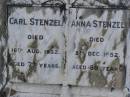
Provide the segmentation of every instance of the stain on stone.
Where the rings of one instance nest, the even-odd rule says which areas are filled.
[[[90,42],[86,42],[86,40],[84,39],[80,39],[78,49],[78,51],[82,51],[80,52],[82,53],[78,54],[78,58],[80,62],[81,66],[84,62],[86,57],[87,50],[91,47],[91,43]],[[76,80],[76,85],[78,85],[84,73],[84,71],[80,70],[80,74],[78,76]]]
[[[112,18],[112,11],[114,10],[110,9],[108,10],[107,21],[110,21]]]
[[[55,5],[58,5],[66,3],[63,1],[65,0],[47,0],[42,3],[43,7],[45,5],[53,5],[51,6]]]
[[[16,68],[14,64],[10,65],[14,68],[11,69],[13,69],[12,76],[12,78],[15,78],[20,74],[20,70]]]
[[[76,85],[78,85],[84,73],[84,71],[80,71],[80,73],[77,79],[76,80]]]
[[[0,97],[6,97],[7,95],[7,90],[6,92],[7,88],[6,87],[9,81],[9,72],[8,63],[5,63],[5,61],[3,55],[3,54],[5,47],[1,47],[1,49],[0,54],[1,52],[0,57],[0,68],[1,66],[0,71],[0,85],[1,83],[0,87],[1,85],[0,90]],[[4,76],[6,76],[6,78],[4,81]],[[4,70],[5,67],[6,69],[6,71],[2,71]],[[6,72],[6,75],[4,75],[4,72]],[[8,55],[7,58],[8,60]]]
[[[38,47],[38,40],[35,40],[27,46],[30,48],[34,48],[34,49]]]
[[[108,11],[107,19],[105,20],[110,21],[112,17],[112,10],[110,8]],[[103,28],[102,31],[102,36],[105,36],[106,32],[107,34],[108,29],[106,28],[107,29]],[[105,9],[105,11],[106,11],[106,10]]]
[[[27,14],[28,13],[32,13],[34,10],[34,8],[32,7],[26,7]]]
[[[83,17],[84,16],[79,16],[79,20],[80,18],[82,21]]]
[[[76,20],[78,17],[79,8],[76,8]]]
[[[47,48],[47,50],[51,51],[56,50],[58,51],[59,50],[59,46],[56,40],[54,40]],[[46,55],[48,54],[44,54],[44,57],[48,56]]]
[[[13,63],[12,65],[13,69],[12,67],[13,71],[12,74],[12,78],[17,78],[22,81],[25,82],[27,82],[27,80],[24,73],[23,72],[19,72],[21,71],[17,68],[16,67]]]
[[[41,8],[39,7],[26,7],[27,14],[28,12],[29,14],[33,12],[39,11]]]
[[[104,13],[104,9],[99,9],[101,10],[96,10],[95,15],[96,13],[96,16],[100,18],[103,14]]]
[[[113,67],[118,68],[119,64],[120,66],[120,62],[119,58],[114,59],[110,64],[109,67],[112,67],[115,68]],[[109,73],[114,73],[113,69],[112,71],[107,72]]]
[[[102,36],[106,36],[104,35],[106,34],[108,29],[104,29],[103,27],[102,32]]]
[[[17,76],[18,79],[24,82],[28,82],[27,81],[25,74],[22,72],[20,72]]]
[[[33,58],[33,60],[32,64],[29,65],[29,68],[26,74],[27,77],[31,77],[33,73],[35,73],[37,70],[37,60],[36,53]]]
[[[15,63],[11,56],[10,52],[9,54],[9,49],[8,52],[7,61],[10,63],[8,65],[12,67],[12,78],[17,78],[22,81],[25,82],[27,81],[25,77],[25,74],[21,72],[20,71],[17,67],[16,69],[16,65],[13,63]]]
[[[106,62],[103,62],[103,64],[106,64]]]
[[[67,49],[66,51],[67,45],[67,38],[65,34],[63,32],[63,36],[65,41],[65,49],[63,58],[61,64],[64,64],[62,65],[63,67],[63,71],[62,69],[63,73],[65,73],[67,62]]]
[[[97,1],[104,4],[108,4],[108,0],[95,0]]]
[[[62,19],[64,24],[65,22],[66,24],[67,18],[66,13],[67,9],[66,8],[66,4],[62,4],[61,6],[60,4],[60,14],[64,13],[63,14]]]
[[[65,50],[65,55],[63,56],[61,64],[61,69],[63,70],[61,70],[63,74],[65,74],[66,68],[67,58],[66,60],[67,56],[67,52]]]
[[[11,88],[6,87],[1,93],[0,91],[0,97],[7,97],[9,93],[10,89]]]
[[[7,97],[6,92],[0,92],[0,97]]]
[[[110,64],[109,67],[116,68],[118,69],[109,70],[107,74],[107,75],[112,74],[113,75],[112,79],[108,84],[109,87],[119,88],[123,88],[124,84],[124,81],[123,81],[125,77],[125,72],[126,72],[125,68],[122,70],[120,70],[120,62],[119,58],[114,59]]]
[[[79,54],[78,57],[81,64],[83,64],[84,60],[85,61],[87,50],[91,47],[91,43],[90,42],[86,42],[86,40],[84,39],[80,39],[78,48],[78,52],[79,51],[83,52]]]
[[[88,74],[89,78],[89,83],[90,81],[91,86],[99,87],[103,87],[107,84],[107,80],[105,76],[103,75],[103,71],[101,70],[99,66],[100,62],[101,61],[97,61],[92,65],[94,66],[98,66],[98,70],[90,70]]]
[[[8,53],[7,59],[9,63],[8,65],[12,67],[13,71],[12,74],[12,78],[16,78],[18,73],[19,73],[19,71],[14,64],[14,63],[9,52]]]
[[[60,8],[54,7],[50,9],[54,10],[53,11],[53,14],[56,14],[59,9]],[[61,14],[61,13],[60,12],[60,14]]]
[[[8,6],[8,17],[15,12],[16,8],[14,7],[12,7]]]
[[[124,29],[121,33],[120,41],[122,42],[126,40],[128,31],[128,29]]]
[[[58,44],[56,40],[54,40],[51,44],[50,46],[49,44],[48,50],[59,49],[59,48]]]
[[[113,87],[111,87],[111,92],[115,90],[115,88]]]
[[[12,89],[10,91],[10,96],[12,96],[16,94],[18,92],[16,90]]]
[[[8,40],[7,34],[8,36],[6,29],[7,26],[6,21],[7,18],[5,17],[7,17],[6,10],[7,9],[6,4],[6,0],[1,0],[1,2],[0,7],[1,5],[0,10],[0,40],[1,42],[1,37],[5,38],[6,44],[7,42],[7,38]]]
[[[82,15],[80,16],[79,17],[80,20],[82,18],[83,19],[87,18],[92,15],[95,15],[99,18],[103,15],[104,11],[104,9],[99,9],[101,10],[97,9],[93,9],[95,10],[92,9],[90,12],[90,9],[84,9]]]
[[[124,42],[125,44],[128,32],[128,29],[123,29],[123,31],[121,33],[120,37],[120,41],[118,43],[115,39],[114,44],[112,49],[115,50],[116,50],[117,46],[122,42]],[[125,55],[125,52],[124,53]],[[125,59],[125,58],[124,57],[124,59]]]
[[[117,46],[117,43],[115,39],[114,44],[112,48],[112,50],[116,50]]]
[[[121,2],[124,0],[120,1],[122,0],[114,0],[116,1],[112,0],[113,1],[109,0],[97,0],[97,1],[110,7],[118,7],[116,6],[122,7],[124,4]]]
[[[61,14],[67,10],[66,8],[66,4],[62,4],[61,6],[60,4],[60,12]]]
[[[5,49],[5,48],[6,47],[2,46],[0,48],[0,84],[3,84],[4,79],[3,76],[3,72],[5,64],[5,62],[4,58],[3,53]],[[0,39],[0,41],[1,41],[1,40]]]

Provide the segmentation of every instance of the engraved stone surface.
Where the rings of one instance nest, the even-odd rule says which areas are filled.
[[[9,97],[125,97],[125,93],[129,91],[123,91],[124,88],[130,88],[130,71],[129,61],[130,57],[129,50],[129,40],[130,42],[129,33],[129,10],[125,7],[129,5],[128,0],[61,0],[9,0],[14,4],[20,4],[21,7],[13,5],[8,5],[8,41],[7,60],[10,72],[11,84],[14,84],[8,93],[10,93]],[[69,2],[72,6],[68,5],[58,6]],[[34,4],[35,7],[28,6],[25,4]],[[44,4],[52,4],[48,7]],[[40,8],[41,4],[46,6]],[[106,7],[102,9],[98,7]],[[53,4],[56,4],[55,8]]]
[[[60,84],[62,83],[64,67],[64,53],[65,45],[64,24],[64,12],[62,11],[58,8],[51,8],[45,7],[47,8],[41,7],[9,7],[8,14],[8,35],[9,33],[8,45],[9,49],[8,50],[8,62],[10,62],[9,66],[10,70],[10,78],[11,76],[13,82],[22,82],[39,83],[56,84]]]
[[[68,72],[67,76],[68,78],[68,83],[71,85],[89,86],[94,87],[94,86],[99,87],[120,88],[124,88],[125,70],[125,59],[126,55],[124,51],[126,51],[125,44],[126,46],[126,37],[128,32],[129,22],[128,24],[127,14],[127,10],[106,9],[87,9],[71,8],[70,11],[69,27],[68,44],[67,64]]]
[[[127,15],[128,10],[114,9],[91,9],[81,8],[83,9],[75,8],[70,8],[68,20],[67,22],[66,17],[66,12],[60,8],[56,7],[54,9],[47,7],[48,8],[38,7],[9,7],[8,27],[8,31],[9,35],[8,44],[9,48],[8,53],[8,59],[10,70],[10,75],[13,82],[26,82],[33,83],[56,84],[62,84],[64,77],[67,77],[67,84],[74,85],[85,86],[100,87],[119,88],[123,88],[125,83],[124,79],[125,79],[126,68],[125,67],[125,61],[126,53],[124,52],[126,49],[125,44],[126,46],[126,38],[128,31],[129,24],[127,20],[128,20]]]

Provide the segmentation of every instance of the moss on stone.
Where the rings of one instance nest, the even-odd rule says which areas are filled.
[[[104,29],[104,27],[102,31],[102,36],[106,36],[105,35],[108,29]]]
[[[17,78],[22,81],[24,82],[28,82],[27,81],[25,74],[23,72],[19,72],[21,73],[18,73]]]
[[[32,7],[26,7],[27,14],[28,12],[29,14],[33,12],[34,10],[34,8]]]
[[[117,43],[115,39],[114,44],[112,48],[112,50],[116,50],[117,46]]]
[[[29,65],[29,68],[26,74],[28,76],[26,77],[31,77],[33,73],[37,71],[37,62],[36,55],[35,53],[32,64]]]
[[[82,65],[85,60],[87,51],[91,46],[90,42],[86,42],[85,39],[80,39],[79,44],[78,51],[82,51],[81,52],[78,56],[80,62]]]
[[[112,80],[108,83],[109,88],[110,87],[119,88],[123,88],[125,82],[124,82],[126,71],[124,66],[123,65],[123,70],[121,70],[119,69],[120,65],[120,61],[119,58],[114,59],[110,64],[109,67],[116,68],[118,68],[116,70],[112,71],[108,71],[108,74],[106,75],[113,74]]]
[[[79,75],[76,80],[76,85],[78,85],[84,73],[84,71],[81,71]]]
[[[55,47],[55,49],[59,49],[59,48],[58,44],[56,40],[54,40],[51,44],[50,46],[49,44],[48,50],[53,50]]]
[[[126,40],[128,31],[128,29],[124,29],[121,33],[120,41],[122,42]]]
[[[24,73],[19,70],[14,63],[15,63],[11,56],[10,52],[9,54],[9,49],[8,52],[8,56],[7,57],[8,65],[12,67],[12,79],[18,78],[20,80],[24,82],[27,82],[26,78]]]
[[[114,59],[112,62],[111,62],[109,66],[115,66],[113,67],[119,66],[120,62],[119,63],[119,58]]]
[[[33,48],[34,49],[38,47],[38,42],[39,41],[35,40],[31,43],[30,43],[28,47],[31,48]]]
[[[78,54],[78,58],[82,66],[83,62],[84,63],[86,56],[87,50],[91,47],[91,43],[90,42],[86,42],[85,39],[80,39],[78,48],[79,49],[77,50],[82,52]],[[80,70],[80,73],[76,80],[76,85],[78,85],[83,75],[84,71]]]
[[[103,72],[99,67],[100,61],[96,61],[93,65],[94,66],[98,66],[98,70],[90,70],[88,75],[89,77],[89,81],[92,87],[93,86],[99,87],[103,87],[107,84],[107,80],[103,74]]]

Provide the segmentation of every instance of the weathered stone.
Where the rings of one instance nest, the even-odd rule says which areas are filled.
[[[13,88],[10,90],[11,93],[9,97],[44,97],[49,96],[54,97],[52,96],[57,97],[117,97],[121,96],[119,97],[124,97],[124,95],[122,91],[123,90],[114,90],[112,93],[109,89],[103,88],[98,88],[86,87],[82,87],[78,86],[78,87],[73,86],[69,87],[67,86],[51,85],[43,85],[42,87],[39,85],[21,84],[15,84],[11,87]]]
[[[129,1],[127,0],[70,0],[70,4],[81,6],[92,7],[111,7],[109,8],[113,7],[115,8],[118,7],[116,8],[120,7],[124,7],[124,8],[129,6]]]
[[[65,17],[65,13],[60,10],[60,8],[53,8],[53,9],[48,7],[44,8],[45,7],[33,7],[31,8],[27,7],[21,8],[9,7],[9,12],[10,14],[8,18],[8,30],[9,36],[8,43],[9,49],[8,53],[10,57],[11,63],[9,64],[10,68],[10,75],[14,82],[22,81],[23,82],[51,84],[61,84],[64,76],[63,77],[64,71],[64,62],[65,56],[64,52],[65,48],[65,32],[64,27],[65,22],[63,18]],[[14,10],[13,11],[13,12],[10,11]]]
[[[56,5],[61,4],[68,3],[68,0],[10,0],[10,3],[17,4],[58,4]]]
[[[6,7],[5,0],[0,0],[0,55],[0,88],[2,88],[0,92],[0,97],[8,96],[9,91],[10,93],[10,97],[63,97],[125,97],[123,93],[122,89],[127,87],[128,89],[126,93],[127,95],[126,97],[129,97],[130,80],[129,53],[129,26],[125,25],[129,22],[129,11],[124,9],[128,9],[130,4],[129,0],[63,0],[47,0],[9,0],[9,4],[21,4],[18,6],[24,6],[22,7],[8,6],[8,35],[6,32],[7,27],[5,22],[6,18]],[[97,21],[112,21],[116,22],[116,27],[113,28],[109,26],[108,28],[104,26],[106,24],[102,24],[96,25]],[[55,27],[42,26],[40,25],[44,25],[42,20],[43,18],[50,19],[48,18],[56,19],[51,26],[55,25]],[[6,86],[9,79],[8,70],[8,65],[10,70],[10,82],[21,82],[16,84],[11,88]],[[41,3],[43,5],[47,4],[51,4],[51,7],[55,5],[60,5],[59,7],[51,8],[38,7]],[[89,28],[92,24],[88,22],[87,24],[83,21],[93,21],[95,18],[94,26]],[[31,25],[28,25],[28,20],[32,17],[38,20],[32,19]],[[65,26],[58,27],[61,23],[60,21],[64,21]],[[33,4],[37,7],[24,7],[29,5],[26,4]],[[6,53],[7,53],[7,57],[5,56],[5,49],[9,47]],[[69,8],[71,3],[75,8]],[[37,64],[44,62],[48,63],[50,64]],[[7,62],[5,65],[5,61],[4,57],[7,58]],[[107,9],[101,9],[101,7],[109,8]],[[57,85],[53,86],[53,84],[63,84],[61,85]],[[60,66],[56,64],[53,63],[57,62]],[[86,6],[90,9],[85,9]],[[8,40],[8,46],[6,45]],[[46,84],[52,84],[50,85],[44,85]],[[128,26],[126,28],[123,26]]]
[[[126,44],[126,37],[128,32],[129,26],[127,15],[128,10],[105,9],[87,9],[71,8],[70,11],[70,20],[69,24],[68,41],[68,47],[67,45],[68,51],[68,57],[67,61],[68,69],[68,76],[67,74],[68,79],[68,83],[73,85],[90,86],[116,88],[123,88],[125,83],[124,81],[125,77],[125,71],[126,73],[125,66],[125,54],[124,50],[126,50],[124,45]],[[116,26],[116,22],[118,23]],[[115,23],[114,25],[112,24]]]
[[[9,82],[8,73],[8,69],[5,59],[5,52],[4,54],[7,45],[7,41],[8,37],[7,38],[7,34],[6,30],[7,32],[6,25],[6,0],[1,0],[0,3],[0,97],[2,97],[6,96],[5,88],[7,84],[8,80]]]

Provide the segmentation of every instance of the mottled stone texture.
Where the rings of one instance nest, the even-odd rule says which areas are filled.
[[[70,23],[69,28],[70,26],[68,37],[68,46],[67,44],[68,52],[68,57],[67,61],[68,69],[68,76],[67,74],[69,84],[79,85],[84,86],[89,86],[94,87],[92,86],[101,87],[107,87],[122,88],[124,85],[125,74],[125,70],[121,71],[120,70],[110,71],[106,69],[106,70],[101,69],[101,68],[105,66],[106,67],[118,68],[125,65],[124,59],[126,58],[126,54],[123,50],[127,51],[124,47],[126,41],[126,37],[128,32],[128,29],[124,28],[115,28],[115,29],[108,27],[107,29],[100,27],[95,27],[91,25],[92,24],[91,22],[95,20],[104,21],[122,21],[128,20],[127,17],[126,12],[127,14],[128,10],[119,10],[111,9],[107,10],[105,9],[101,10],[91,9],[79,9],[73,8],[69,10],[71,14],[70,17]],[[100,37],[104,38],[104,42],[98,42],[90,41],[90,37]],[[76,21],[86,21],[90,21],[90,26],[77,25],[77,23],[73,21]],[[118,57],[114,56],[116,57],[104,56],[105,55],[103,54],[107,52],[114,52],[119,54]],[[97,56],[88,54],[91,52],[97,52],[101,53]],[[91,68],[92,65],[96,67],[95,70],[86,69],[84,68],[89,68],[89,65]],[[82,67],[82,69],[78,68]],[[98,69],[96,69],[96,68],[100,68]]]
[[[98,7],[103,6],[111,7],[118,6],[129,6],[128,1],[130,0],[70,0],[70,4],[73,4],[71,3],[76,4],[83,5],[96,6],[100,6]]]
[[[54,3],[52,4],[59,3],[69,3],[69,1],[67,0],[10,0],[10,4],[11,3],[19,4],[17,3],[22,4],[44,4],[47,3],[45,4]]]
[[[20,36],[21,34],[19,29],[16,30],[15,27],[10,28],[10,35],[6,32],[7,28],[6,23],[7,18],[6,11],[6,0],[0,0],[0,97],[7,97],[8,92],[10,92],[10,97],[126,97],[121,90],[117,90],[126,87],[130,87],[130,80],[129,78],[130,74],[129,69],[130,71],[129,61],[130,57],[129,50],[130,48],[129,43],[130,39],[129,36],[130,29],[120,29],[119,31],[108,29],[91,29],[87,30],[80,28],[73,27],[73,28],[64,27],[62,30],[55,27],[50,28],[46,28],[47,32],[46,35],[52,31],[52,32],[48,37],[46,44],[39,41],[27,41],[27,44],[20,40],[25,39]],[[53,63],[54,61],[61,63],[61,68],[69,68],[66,71],[61,69],[54,71],[48,76],[50,72],[49,70],[43,70],[39,67],[34,64],[29,66],[26,70],[24,69],[19,72],[17,68],[11,66],[10,62],[11,57],[10,54],[6,55],[5,49],[7,48],[7,41],[9,40],[9,47],[13,48],[17,42],[21,45],[25,45],[31,48],[44,48],[57,49],[62,53],[56,58],[55,54],[53,57],[48,55],[48,56],[41,55],[39,56],[34,55],[34,58],[30,53],[29,57],[26,53],[18,54],[12,58],[17,57],[18,61],[20,57],[26,61],[26,59],[30,58],[30,60],[34,60],[33,62],[37,61],[38,56],[38,60],[44,58],[44,60],[39,61],[45,61]],[[83,7],[88,7],[92,8],[101,7],[113,8],[114,7],[129,8],[130,4],[130,0],[53,0],[9,0],[10,5],[11,4],[64,4]],[[90,20],[94,19],[105,20],[119,20],[127,22],[130,16],[128,10],[123,11],[119,10],[97,10],[83,9],[79,11],[79,8],[73,8],[75,9],[70,9],[68,17],[71,22],[75,18],[80,21],[81,20]],[[24,8],[17,10],[10,10],[12,11],[8,16],[14,16],[16,12],[20,15],[16,15],[17,16],[23,15],[23,17],[30,16],[31,17],[33,15],[39,18],[44,17],[52,17],[51,13],[58,13],[52,18],[57,18],[65,20],[66,17],[60,13],[64,13],[62,7],[59,11],[54,8],[52,12],[49,8],[47,11],[35,8],[36,10],[29,8]],[[127,72],[106,72],[101,70],[97,71],[91,71],[87,72],[81,70],[73,71],[71,65],[76,65],[85,64],[94,65],[99,67],[103,64],[107,64],[109,66],[113,66],[118,67],[120,63],[122,66],[127,65],[126,68]],[[99,57],[93,58],[86,56],[87,51],[96,48],[102,51],[108,50],[115,51],[119,51],[120,55],[120,58],[114,58],[112,59]],[[105,37],[107,45],[106,49],[103,43],[100,45],[96,45],[99,43],[92,43],[92,44],[88,42],[90,34],[84,34],[89,32],[93,35],[94,31],[99,32],[95,36]],[[13,89],[5,88],[9,80],[8,68],[9,64],[12,69],[12,77],[14,73],[14,77],[12,81],[17,82],[21,82],[25,84],[20,86],[20,84],[16,85],[15,83],[12,88]],[[43,29],[39,28],[33,27],[28,30],[26,30],[30,27],[22,27],[22,31],[29,33],[30,29],[34,30],[33,34],[38,31],[38,29],[42,29],[41,34]],[[81,50],[82,48],[83,54],[75,55],[75,51]],[[24,82],[35,83],[40,84],[39,86],[33,84],[29,85]],[[59,84],[63,84],[63,88],[61,85],[43,85],[46,84],[54,84],[52,83]],[[57,29],[59,30],[58,34],[50,35],[54,32],[54,28],[57,33]],[[63,75],[60,75],[59,79],[54,75],[57,74],[58,76],[63,73]],[[14,32],[15,30],[20,32],[20,35],[17,35],[17,32]],[[126,83],[124,86],[125,80],[125,73],[126,73]],[[69,34],[69,38],[64,37]],[[44,13],[44,16],[41,12],[48,14],[47,16]],[[97,88],[95,87],[102,87],[102,89]],[[64,32],[61,35],[60,31]],[[111,34],[111,31],[116,32]],[[62,60],[59,62],[58,58]],[[14,34],[17,37],[13,37]],[[11,38],[8,38],[8,36],[11,36]],[[8,59],[7,63],[5,59]],[[88,88],[89,85],[92,88]],[[110,88],[104,89],[104,88],[108,87]],[[60,18],[59,14],[62,16]],[[119,34],[114,34],[117,32]],[[63,47],[67,45],[68,47]],[[106,50],[101,50],[104,48]],[[56,60],[51,60],[55,58]],[[23,10],[23,14],[21,14]],[[38,14],[42,14],[41,16]],[[13,39],[15,40],[13,43]],[[67,52],[65,49],[67,48]],[[64,73],[67,72],[67,74]]]
[[[51,2],[56,3],[56,2],[65,3],[77,5],[77,4],[80,5],[95,6],[100,6],[98,7],[103,6],[111,7],[116,6],[129,6],[130,4],[129,0],[10,0],[11,3],[18,3],[25,4],[23,3],[30,4],[38,4],[47,3]]]
[[[4,89],[6,85],[8,80],[7,77],[7,70],[5,61],[4,56],[4,52],[6,48],[7,39],[6,26],[6,0],[0,0],[0,97],[2,97],[6,96],[5,90]]]
[[[10,23],[8,23],[8,32],[9,36],[8,40],[9,54],[13,57],[9,57],[12,62],[13,63],[9,64],[10,70],[10,76],[13,80],[15,82],[22,82],[48,84],[62,84],[62,80],[64,75],[63,70],[64,65],[64,61],[65,39],[64,27],[65,28],[63,21],[62,23],[64,16],[64,12],[63,12],[58,8],[48,8],[36,7],[28,8],[30,7],[18,8],[14,7],[10,7],[9,11],[12,13],[8,16],[9,20],[13,17],[23,18],[26,19],[26,24],[28,25],[10,25]],[[63,26],[54,26],[46,26],[44,27],[40,25],[36,26],[35,25],[31,26],[29,23],[30,18],[44,19],[48,18],[51,19],[55,19],[58,21],[60,21],[60,25],[63,23]],[[44,38],[41,40],[28,39],[28,35],[42,35]],[[19,53],[13,53],[11,49],[12,48],[20,48],[23,50]],[[16,62],[24,62],[25,66],[18,66]],[[40,53],[33,53],[29,51],[32,50],[30,51],[38,49]],[[53,51],[52,53],[48,54],[46,54],[45,50]],[[13,9],[13,13],[11,10]],[[49,68],[49,66],[51,67],[53,68]]]

